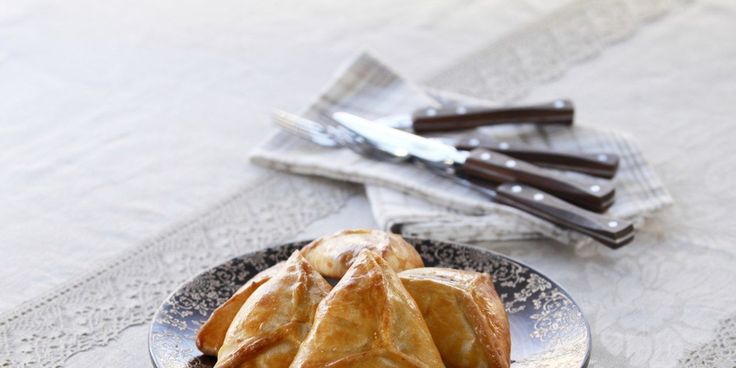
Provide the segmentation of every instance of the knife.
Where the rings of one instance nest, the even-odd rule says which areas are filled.
[[[524,123],[533,123],[541,125],[554,124],[572,125],[574,116],[574,106],[572,101],[561,99],[548,103],[536,105],[494,108],[461,106],[431,107],[416,110],[413,114],[399,114],[376,119],[375,122],[394,128],[411,131],[417,134],[461,130],[490,125]],[[581,153],[563,152],[514,144],[511,148],[507,142],[495,143],[486,139],[468,138],[456,145],[459,149],[469,150],[475,148],[484,148],[495,151],[545,167],[573,171],[611,179],[617,171],[619,159],[617,155],[609,153]]]
[[[562,170],[574,171],[605,178],[614,178],[619,165],[619,156],[611,153],[575,153],[546,149],[542,149],[520,143],[511,143],[503,141],[497,142],[484,137],[466,137],[454,143],[455,148],[466,150],[472,150],[478,148],[483,148],[494,151],[544,167]]]
[[[475,106],[463,106],[429,107],[416,110],[411,114],[401,114],[384,117],[375,121],[393,128],[412,131],[418,134],[430,132],[439,132],[454,131],[492,125],[508,124],[531,123],[538,125],[572,125],[574,117],[574,106],[571,100],[560,99],[549,103],[534,105],[492,108]]]
[[[403,139],[409,142],[432,142],[421,145],[428,148],[430,143],[438,152],[448,152],[449,157],[454,158],[450,165],[460,170],[464,175],[497,183],[512,182],[518,182],[533,186],[550,193],[578,206],[597,212],[604,212],[613,204],[615,195],[614,187],[610,183],[570,177],[554,172],[544,170],[526,162],[495,152],[480,148],[469,151],[459,150],[452,146],[436,141],[380,125],[348,113],[334,113],[332,118],[342,125],[356,127],[362,127],[360,134],[364,136],[372,136],[375,144],[392,139]]]
[[[378,150],[389,156],[413,161],[435,173],[452,178],[466,185],[487,193],[496,201],[516,208],[559,225],[588,235],[607,246],[615,249],[632,241],[634,236],[634,227],[629,221],[612,219],[582,209],[526,184],[507,180],[503,175],[498,176],[496,181],[484,180],[479,182],[477,178],[485,175],[486,169],[481,167],[482,163],[472,163],[474,154],[484,161],[482,151],[468,153],[445,144],[412,134],[376,124],[348,113],[336,112],[332,118],[353,137],[345,144],[358,153],[372,157],[379,157],[369,151]]]

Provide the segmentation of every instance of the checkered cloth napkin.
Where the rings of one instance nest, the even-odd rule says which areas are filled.
[[[565,243],[578,245],[592,241],[588,237],[562,228],[513,208],[495,203],[484,195],[407,163],[387,163],[364,158],[345,148],[325,148],[284,132],[279,132],[252,153],[253,163],[298,174],[314,175],[365,184],[375,219],[382,227],[405,235],[464,241],[523,239],[546,237]],[[633,139],[623,134],[577,125],[573,128],[517,126],[494,127],[475,130],[472,134],[488,134],[496,140],[515,141],[569,151],[591,151],[617,153],[621,158],[619,171],[615,179],[617,202],[607,213],[612,217],[628,219],[639,225],[649,215],[671,202],[671,197],[646,162]],[[457,104],[494,105],[488,102],[437,90],[425,90],[403,78],[372,56],[364,52],[343,68],[314,103],[301,116],[317,121],[327,121],[333,112],[346,111],[370,119],[431,106],[444,106]]]

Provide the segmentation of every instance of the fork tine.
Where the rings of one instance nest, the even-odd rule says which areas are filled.
[[[291,132],[311,139],[314,132],[299,124],[297,122],[299,118],[295,115],[283,112],[276,112],[273,119],[275,123],[281,127],[290,131]]]
[[[311,133],[316,131],[302,122],[304,120],[297,115],[282,111],[276,111],[274,114],[274,120],[280,125],[284,126],[298,129],[307,132]]]
[[[273,122],[289,132],[323,146],[333,147],[338,145],[337,142],[316,123],[310,121],[293,114],[282,111],[276,111],[273,115]]]
[[[279,111],[275,111],[272,117],[273,122],[280,127],[298,135],[303,136],[307,138],[311,138],[310,132],[306,131],[295,124],[294,125],[295,116],[291,114],[285,112]]]

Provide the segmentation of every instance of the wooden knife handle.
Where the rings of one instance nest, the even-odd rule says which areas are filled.
[[[478,178],[499,184],[509,182],[517,182],[533,186],[583,208],[598,212],[603,212],[613,204],[615,192],[614,187],[609,183],[602,183],[597,181],[573,178],[556,173],[547,171],[526,162],[495,152],[484,149],[471,150],[469,155],[458,171],[462,176]]]
[[[574,106],[571,100],[557,100],[550,103],[535,105],[494,108],[466,106],[461,106],[438,108],[425,108],[417,110],[412,114],[413,128],[416,133],[448,131],[453,131],[474,128],[482,126],[505,124],[531,123],[541,125],[572,125],[574,117]]]
[[[494,151],[541,166],[563,170],[575,171],[599,177],[610,178],[615,177],[619,164],[619,156],[611,153],[576,153],[537,148],[519,143],[500,142],[492,141],[484,137],[469,137],[459,141],[456,145],[457,149],[472,150],[478,148],[482,148]]]
[[[580,232],[590,236],[608,247],[616,249],[632,241],[634,237],[634,226],[626,220],[613,219],[602,216],[572,205],[547,193],[521,183],[504,183],[495,188],[496,194],[496,201],[516,208],[554,223],[560,226]]]

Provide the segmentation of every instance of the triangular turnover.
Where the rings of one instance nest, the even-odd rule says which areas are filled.
[[[311,328],[316,308],[320,301],[327,295],[331,288],[329,284],[302,256],[299,251],[295,251],[278,272],[256,290],[243,305],[231,323],[219,352],[216,368],[247,368],[266,367],[270,368],[289,367],[301,343]]]
[[[433,342],[429,331],[415,302],[403,286],[398,276],[382,258],[370,250],[363,250],[340,281],[318,307],[312,329],[300,348],[291,366],[295,368],[340,367],[398,367],[427,368],[444,367],[437,349]]]

